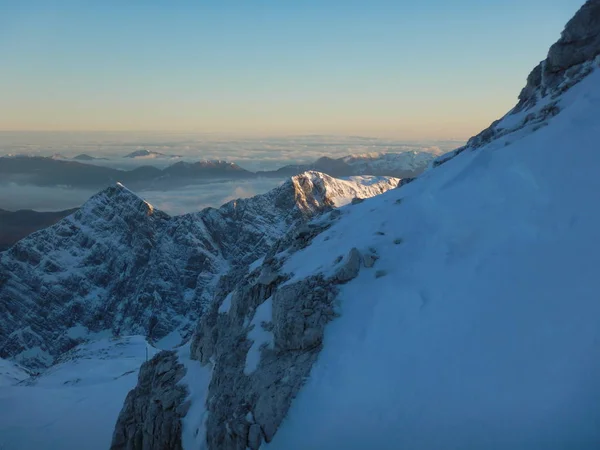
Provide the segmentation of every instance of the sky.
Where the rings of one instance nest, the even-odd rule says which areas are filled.
[[[419,1],[387,0],[306,0],[302,1],[230,0],[178,1],[0,0],[0,130],[99,131],[156,131],[253,134],[264,135],[324,133],[396,137],[406,139],[452,139],[472,136],[511,108],[531,69],[542,59],[583,0],[423,0]]]

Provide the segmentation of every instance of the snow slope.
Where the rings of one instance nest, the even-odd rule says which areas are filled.
[[[362,268],[357,278],[340,288],[341,316],[326,327],[324,347],[306,383],[268,449],[507,449],[588,449],[600,447],[600,325],[600,279],[597,272],[600,267],[600,209],[597,202],[600,191],[598,139],[600,132],[600,73],[597,69],[559,98],[560,113],[548,120],[548,125],[520,136],[517,141],[499,146],[492,143],[477,150],[463,152],[408,185],[345,209],[341,219],[304,249],[292,254],[281,269],[295,274],[290,282],[321,272],[327,273],[336,255],[345,255],[355,246],[360,252],[375,251],[379,257],[372,269]]]
[[[147,344],[143,337],[133,336],[119,339],[104,339],[79,346],[64,355],[59,363],[43,374],[15,385],[0,385],[0,448],[4,450],[64,450],[77,449],[104,450],[109,447],[115,422],[127,392],[135,386],[140,365],[146,360],[146,350],[150,359],[157,351]]]
[[[21,367],[17,364],[11,361],[0,358],[0,388],[17,384],[29,378],[30,374],[25,369]]]

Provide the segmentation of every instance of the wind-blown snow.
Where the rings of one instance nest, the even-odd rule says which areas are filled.
[[[16,385],[0,384],[0,449],[13,450],[67,450],[74,449],[104,450],[109,448],[115,423],[127,392],[135,386],[140,365],[146,360],[146,350],[150,359],[156,352],[141,335],[116,339],[104,339],[79,346],[62,356],[60,362],[38,377],[26,378],[22,373],[15,376],[26,380]],[[0,374],[6,362],[0,359]]]
[[[340,294],[342,316],[326,327],[324,349],[269,449],[497,449],[588,449],[600,446],[600,326],[600,276],[600,209],[597,202],[600,191],[598,139],[600,132],[600,71],[596,71],[563,95],[560,113],[546,126],[508,145],[490,145],[473,152],[467,151],[402,188],[345,209],[340,221],[286,261],[283,270],[295,272],[296,280],[330,266],[337,255],[345,255],[353,247],[376,250],[379,258],[372,269],[362,268],[358,277],[342,287]]]

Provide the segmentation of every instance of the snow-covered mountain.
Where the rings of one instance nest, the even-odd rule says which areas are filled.
[[[357,174],[375,174],[388,173],[393,171],[400,172],[413,172],[415,176],[424,167],[434,158],[441,155],[439,151],[424,152],[410,151],[399,153],[370,153],[350,155],[340,159],[355,170]]]
[[[0,357],[12,359],[28,367],[39,368],[50,366],[57,356],[81,342],[108,331],[116,335],[142,334],[155,341],[165,338],[176,343],[191,332],[204,306],[210,302],[220,277],[231,272],[229,277],[246,268],[292,228],[324,211],[351,201],[355,197],[366,198],[397,186],[399,179],[364,177],[348,181],[338,180],[314,171],[294,177],[270,192],[252,198],[232,201],[217,209],[209,208],[196,213],[172,217],[156,209],[121,185],[108,188],[93,197],[76,212],[53,226],[30,235],[0,255]]]
[[[178,161],[161,168],[150,165],[142,165],[129,170],[117,169],[105,161],[98,165],[93,162],[103,158],[86,159],[87,155],[78,155],[83,158],[59,159],[48,157],[16,155],[0,157],[0,179],[4,182],[19,185],[30,185],[47,187],[58,186],[74,189],[85,189],[100,190],[120,182],[137,191],[152,190],[170,190],[192,185],[201,185],[229,180],[250,180],[268,177],[282,180],[309,171],[318,171],[338,178],[343,177],[367,175],[378,176],[389,176],[397,178],[412,178],[423,172],[437,155],[434,151],[428,152],[418,152],[409,151],[402,153],[372,153],[335,159],[323,156],[313,163],[300,165],[288,165],[276,170],[254,172],[247,170],[232,162],[222,160]]]
[[[570,22],[544,62],[530,76],[516,108],[462,148],[437,159],[432,168],[408,185],[311,220],[303,230],[284,236],[237,284],[216,290],[215,301],[201,319],[188,352],[165,352],[141,368],[138,385],[129,393],[113,434],[112,448],[301,449],[533,449],[600,448],[600,342],[599,316],[600,214],[597,198],[600,191],[598,139],[600,128],[600,0],[589,0]],[[151,385],[152,381],[171,370],[177,381]]]
[[[376,152],[350,155],[339,158],[322,157],[310,164],[288,165],[274,171],[257,172],[262,176],[292,175],[307,170],[313,170],[326,173],[336,177],[343,177],[364,175],[385,176],[393,176],[399,178],[412,178],[422,173],[427,167],[441,153],[434,148],[429,151],[407,151],[398,153]]]

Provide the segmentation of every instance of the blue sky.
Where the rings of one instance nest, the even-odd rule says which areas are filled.
[[[583,0],[518,0],[328,1],[150,1],[0,1],[0,130],[152,130],[266,134],[297,133],[331,133],[394,136],[408,139],[469,137],[512,107],[529,71],[541,60]]]

